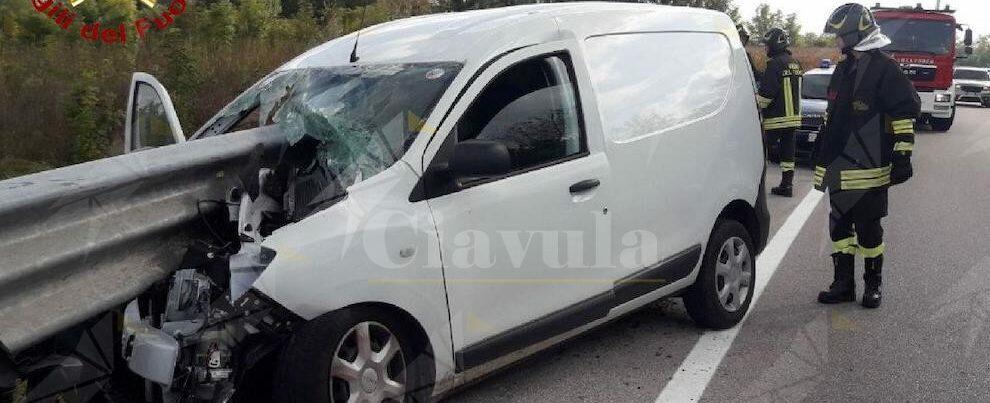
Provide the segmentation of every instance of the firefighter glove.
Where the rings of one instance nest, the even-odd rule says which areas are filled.
[[[893,185],[898,185],[904,183],[913,176],[913,168],[909,156],[905,155],[898,155],[893,158],[891,173],[891,181]]]

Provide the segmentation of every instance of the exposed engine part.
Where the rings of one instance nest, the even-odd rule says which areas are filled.
[[[132,301],[125,310],[125,325],[123,335],[123,356],[128,359],[128,368],[137,375],[156,383],[167,386],[172,384],[175,365],[177,361],[180,347],[178,341],[163,330],[155,328],[141,320],[138,309],[137,301]]]
[[[242,241],[249,242],[260,242],[264,237],[261,231],[263,223],[267,218],[282,212],[282,206],[281,202],[277,200],[266,192],[260,192],[254,200],[248,192],[244,192],[241,196],[240,205],[238,215],[238,230]],[[274,174],[272,170],[268,169],[261,169],[259,175],[259,181],[263,190],[271,186],[267,184],[273,179]],[[281,194],[277,197],[281,198]]]
[[[259,168],[257,172],[258,184],[244,184],[247,191],[236,188],[230,190],[225,201],[214,203],[224,206],[222,220],[235,220],[236,237],[216,237],[223,239],[238,239],[236,243],[227,242],[223,245],[194,244],[190,246],[180,267],[160,289],[149,291],[149,295],[130,304],[126,311],[126,327],[124,335],[124,356],[133,372],[159,385],[164,401],[196,400],[201,401],[228,401],[236,394],[238,383],[247,371],[275,349],[301,319],[252,289],[253,284],[275,257],[275,252],[261,246],[262,240],[274,230],[286,223],[284,209],[285,175],[276,175],[271,169]]]
[[[235,300],[245,293],[259,277],[261,273],[271,262],[274,257],[274,252],[269,249],[262,248],[257,242],[243,242],[238,253],[231,256],[229,261],[230,271],[230,285],[229,294],[231,299]]]
[[[162,330],[167,334],[177,338],[187,337],[194,334],[202,328],[206,321],[206,317],[210,311],[211,301],[211,279],[193,269],[183,269],[174,273],[171,286],[169,290]]]

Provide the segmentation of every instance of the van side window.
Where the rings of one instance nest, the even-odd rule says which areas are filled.
[[[514,170],[522,170],[550,163],[583,153],[586,147],[581,128],[579,110],[574,81],[569,69],[569,61],[563,56],[551,56],[529,60],[512,66],[495,78],[473,102],[458,123],[456,129],[458,141],[474,139],[492,140],[504,143],[509,150]]]
[[[135,89],[136,102],[132,124],[132,139],[133,149],[167,146],[176,142],[166,114],[163,100],[154,88],[146,83],[140,82]]]
[[[722,108],[728,97],[732,82],[732,52],[727,38],[723,34],[699,32],[671,32],[667,33],[642,33],[600,36],[587,39],[587,58],[607,139],[618,143],[629,142],[663,133],[698,122],[712,116]]]

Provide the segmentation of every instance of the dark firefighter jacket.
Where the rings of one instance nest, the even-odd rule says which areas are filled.
[[[914,120],[920,112],[920,99],[912,84],[895,61],[879,50],[865,52],[858,60],[845,59],[838,64],[830,82],[828,93],[829,102],[825,126],[815,145],[815,187],[820,190],[828,188],[831,192],[853,190],[866,190],[889,187],[890,181],[891,163],[895,153],[909,157],[913,150],[914,140]]]
[[[794,129],[801,127],[801,111],[800,107],[802,71],[800,64],[793,58],[789,51],[783,51],[774,56],[768,61],[766,70],[763,74],[757,97],[758,102],[763,111],[763,130]]]

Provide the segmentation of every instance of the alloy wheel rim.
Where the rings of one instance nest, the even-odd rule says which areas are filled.
[[[334,403],[358,403],[403,402],[406,390],[406,361],[398,338],[385,326],[376,322],[362,322],[352,326],[337,345],[331,362],[329,382],[330,401]]]
[[[735,312],[742,308],[749,296],[749,290],[752,285],[753,273],[750,253],[745,242],[740,237],[732,237],[724,242],[719,252],[715,263],[716,269],[715,289],[717,298],[724,309],[729,312]]]

